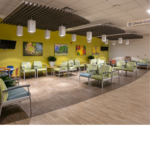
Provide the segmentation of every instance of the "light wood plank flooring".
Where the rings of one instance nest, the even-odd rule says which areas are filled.
[[[91,124],[103,125],[120,124],[122,125],[129,124],[133,125],[134,124],[140,125],[145,124],[150,124],[150,70],[148,73],[146,70],[140,69],[138,72],[138,78],[135,80],[133,80],[131,72],[126,76],[121,77],[121,82],[120,86],[117,82],[117,79],[113,81],[113,88],[108,82],[104,87],[103,92],[100,87],[96,81],[93,81],[93,88],[88,88],[87,84],[87,80],[83,78],[81,80],[82,83],[79,86],[78,81],[78,76],[71,75],[69,78],[66,76],[60,78],[51,76],[45,77],[39,77],[39,79],[28,79],[25,81],[21,80],[21,85],[26,84],[31,84],[31,88],[33,108],[33,117],[29,119],[26,113],[29,114],[29,102],[27,101],[22,103],[22,106],[12,106],[4,109],[0,121],[1,124],[13,124],[17,125],[22,124],[29,125],[40,124],[44,125],[53,124],[63,125],[72,124]]]

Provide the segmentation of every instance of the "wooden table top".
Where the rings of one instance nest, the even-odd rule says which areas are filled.
[[[10,71],[12,69],[9,68],[5,68],[7,69],[0,69],[0,72],[5,71]]]

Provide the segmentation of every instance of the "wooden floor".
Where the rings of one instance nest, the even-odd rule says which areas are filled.
[[[66,75],[60,78],[51,76],[45,77],[39,77],[38,79],[30,78],[25,81],[21,79],[21,85],[27,84],[31,85],[32,100],[33,110],[33,117],[28,119],[29,111],[29,102],[27,101],[23,102],[21,107],[17,105],[8,107],[3,109],[2,116],[0,119],[0,124],[23,124],[27,125],[40,124],[64,124],[62,125],[71,124],[110,124],[123,124],[121,125],[130,124],[150,124],[150,73],[143,69],[138,69],[138,79],[133,80],[131,72],[126,76],[121,77],[121,82],[119,86],[116,78],[113,82],[113,86],[109,83],[105,84],[103,92],[97,81],[93,81],[93,87],[88,89],[87,79],[81,78],[81,84],[78,83],[78,76],[73,75],[68,78]]]

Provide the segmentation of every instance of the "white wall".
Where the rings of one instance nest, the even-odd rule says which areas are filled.
[[[109,57],[110,59],[114,59],[119,60],[125,57],[126,56],[131,56],[132,58],[132,60],[139,60],[139,58],[148,58],[150,61],[150,34],[145,34],[147,35],[143,35],[143,39],[131,40],[130,39],[130,43],[129,45],[125,45],[125,41],[124,40],[123,44],[119,44],[118,45],[118,41],[115,42],[117,43],[114,47],[112,44],[112,41],[109,41]]]

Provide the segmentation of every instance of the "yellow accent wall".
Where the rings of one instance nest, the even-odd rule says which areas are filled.
[[[2,66],[13,65],[16,69],[16,67],[20,67],[21,63],[27,61],[31,62],[31,64],[35,61],[42,61],[43,64],[48,64],[47,56],[54,56],[54,44],[68,44],[68,56],[57,56],[57,59],[56,64],[61,64],[62,61],[66,61],[69,59],[78,59],[82,62],[86,62],[88,61],[87,57],[92,54],[92,46],[106,46],[101,40],[96,37],[93,38],[91,43],[87,43],[86,37],[82,36],[77,36],[77,41],[71,43],[71,35],[67,33],[65,37],[59,37],[58,31],[56,32],[51,32],[51,38],[47,40],[44,37],[44,30],[37,30],[35,31],[37,32],[32,34],[27,32],[27,28],[24,27],[23,36],[19,38],[16,34],[16,26],[13,26],[0,24],[0,39],[10,40],[14,40],[17,41],[15,50],[6,50],[0,49],[0,66]],[[23,42],[30,42],[39,42],[43,43],[43,56],[23,56]],[[75,49],[76,51],[76,45],[85,45],[86,47],[86,56],[76,56]],[[97,55],[94,57],[103,59],[108,60],[108,52],[104,52],[100,51],[100,55]]]

